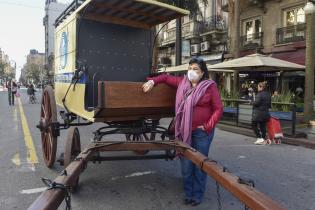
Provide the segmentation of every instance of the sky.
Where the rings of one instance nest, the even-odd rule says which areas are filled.
[[[35,49],[44,54],[45,48],[45,38],[43,22],[43,18],[45,14],[44,5],[45,7],[45,0],[0,0],[0,47],[2,51],[9,56],[12,64],[16,61],[17,73],[16,78],[19,78],[20,71],[23,66],[26,62],[26,57],[31,49]],[[58,0],[58,2],[63,3],[69,3],[73,0]]]

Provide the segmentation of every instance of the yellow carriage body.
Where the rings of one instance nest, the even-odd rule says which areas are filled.
[[[141,93],[141,84],[150,73],[152,58],[153,37],[152,29],[157,25],[188,14],[188,11],[156,1],[148,0],[86,0],[76,7],[70,8],[56,21],[55,40],[55,96],[57,105],[67,109],[71,112],[90,121],[123,120],[133,119],[132,115],[149,117],[151,112],[166,118],[170,113],[175,92],[163,87],[147,95]],[[129,93],[125,88],[134,89],[138,87],[139,91],[130,91],[139,96],[135,98],[133,104],[128,111],[126,104],[119,104],[107,97],[109,94],[108,90],[117,91],[123,99]],[[75,72],[83,64],[87,67],[87,71],[83,73],[76,83],[68,90]],[[156,100],[149,100],[157,97],[161,98],[162,104],[158,104]],[[111,83],[115,88],[108,88]],[[114,114],[124,113],[118,117]],[[121,103],[127,102],[121,99]],[[128,99],[133,100],[133,96]]]

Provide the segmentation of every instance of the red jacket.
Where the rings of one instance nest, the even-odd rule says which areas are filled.
[[[192,124],[192,130],[198,129],[196,127],[203,125],[207,132],[210,133],[220,119],[222,115],[223,111],[223,106],[221,100],[221,98],[216,85],[211,85],[207,90],[204,95],[193,109]],[[176,88],[177,88],[184,77],[174,76],[163,74],[156,77],[148,78],[149,80],[153,80],[155,85],[162,83],[164,83]]]

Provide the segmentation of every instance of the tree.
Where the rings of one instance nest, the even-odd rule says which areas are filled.
[[[5,63],[1,62],[0,63],[0,77],[3,78],[4,77],[5,69]]]
[[[26,64],[23,69],[21,77],[23,78],[21,79],[28,82],[39,83],[40,81],[40,76],[41,72],[40,65],[32,63],[28,64]]]
[[[206,6],[208,4],[208,0],[200,0],[202,1],[194,0],[158,0],[161,2],[168,4],[185,9],[189,10],[190,12],[190,16],[191,18],[195,18],[199,15],[203,16],[202,15],[202,14],[199,7],[199,2],[203,3]]]

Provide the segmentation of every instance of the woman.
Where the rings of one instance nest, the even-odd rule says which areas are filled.
[[[267,141],[266,138],[266,124],[270,117],[269,108],[271,108],[271,98],[270,94],[266,91],[265,90],[266,86],[266,82],[260,82],[258,85],[258,93],[255,97],[255,99],[253,103],[252,122],[252,126],[254,131],[257,138],[255,144],[261,145],[265,145]]]
[[[192,58],[189,63],[187,75],[183,77],[178,77],[164,74],[152,78],[148,78],[149,81],[143,85],[143,91],[146,92],[150,91],[154,86],[161,83],[165,83],[173,87],[177,88],[176,101],[175,136],[191,146],[206,156],[208,156],[209,148],[213,138],[215,126],[219,120],[223,112],[223,108],[220,96],[218,90],[214,81],[208,79],[209,77],[208,70],[205,62],[199,58]],[[181,161],[182,173],[184,181],[184,187],[185,195],[184,204],[195,206],[201,203],[204,195],[207,175],[197,167],[189,160],[181,156]]]

